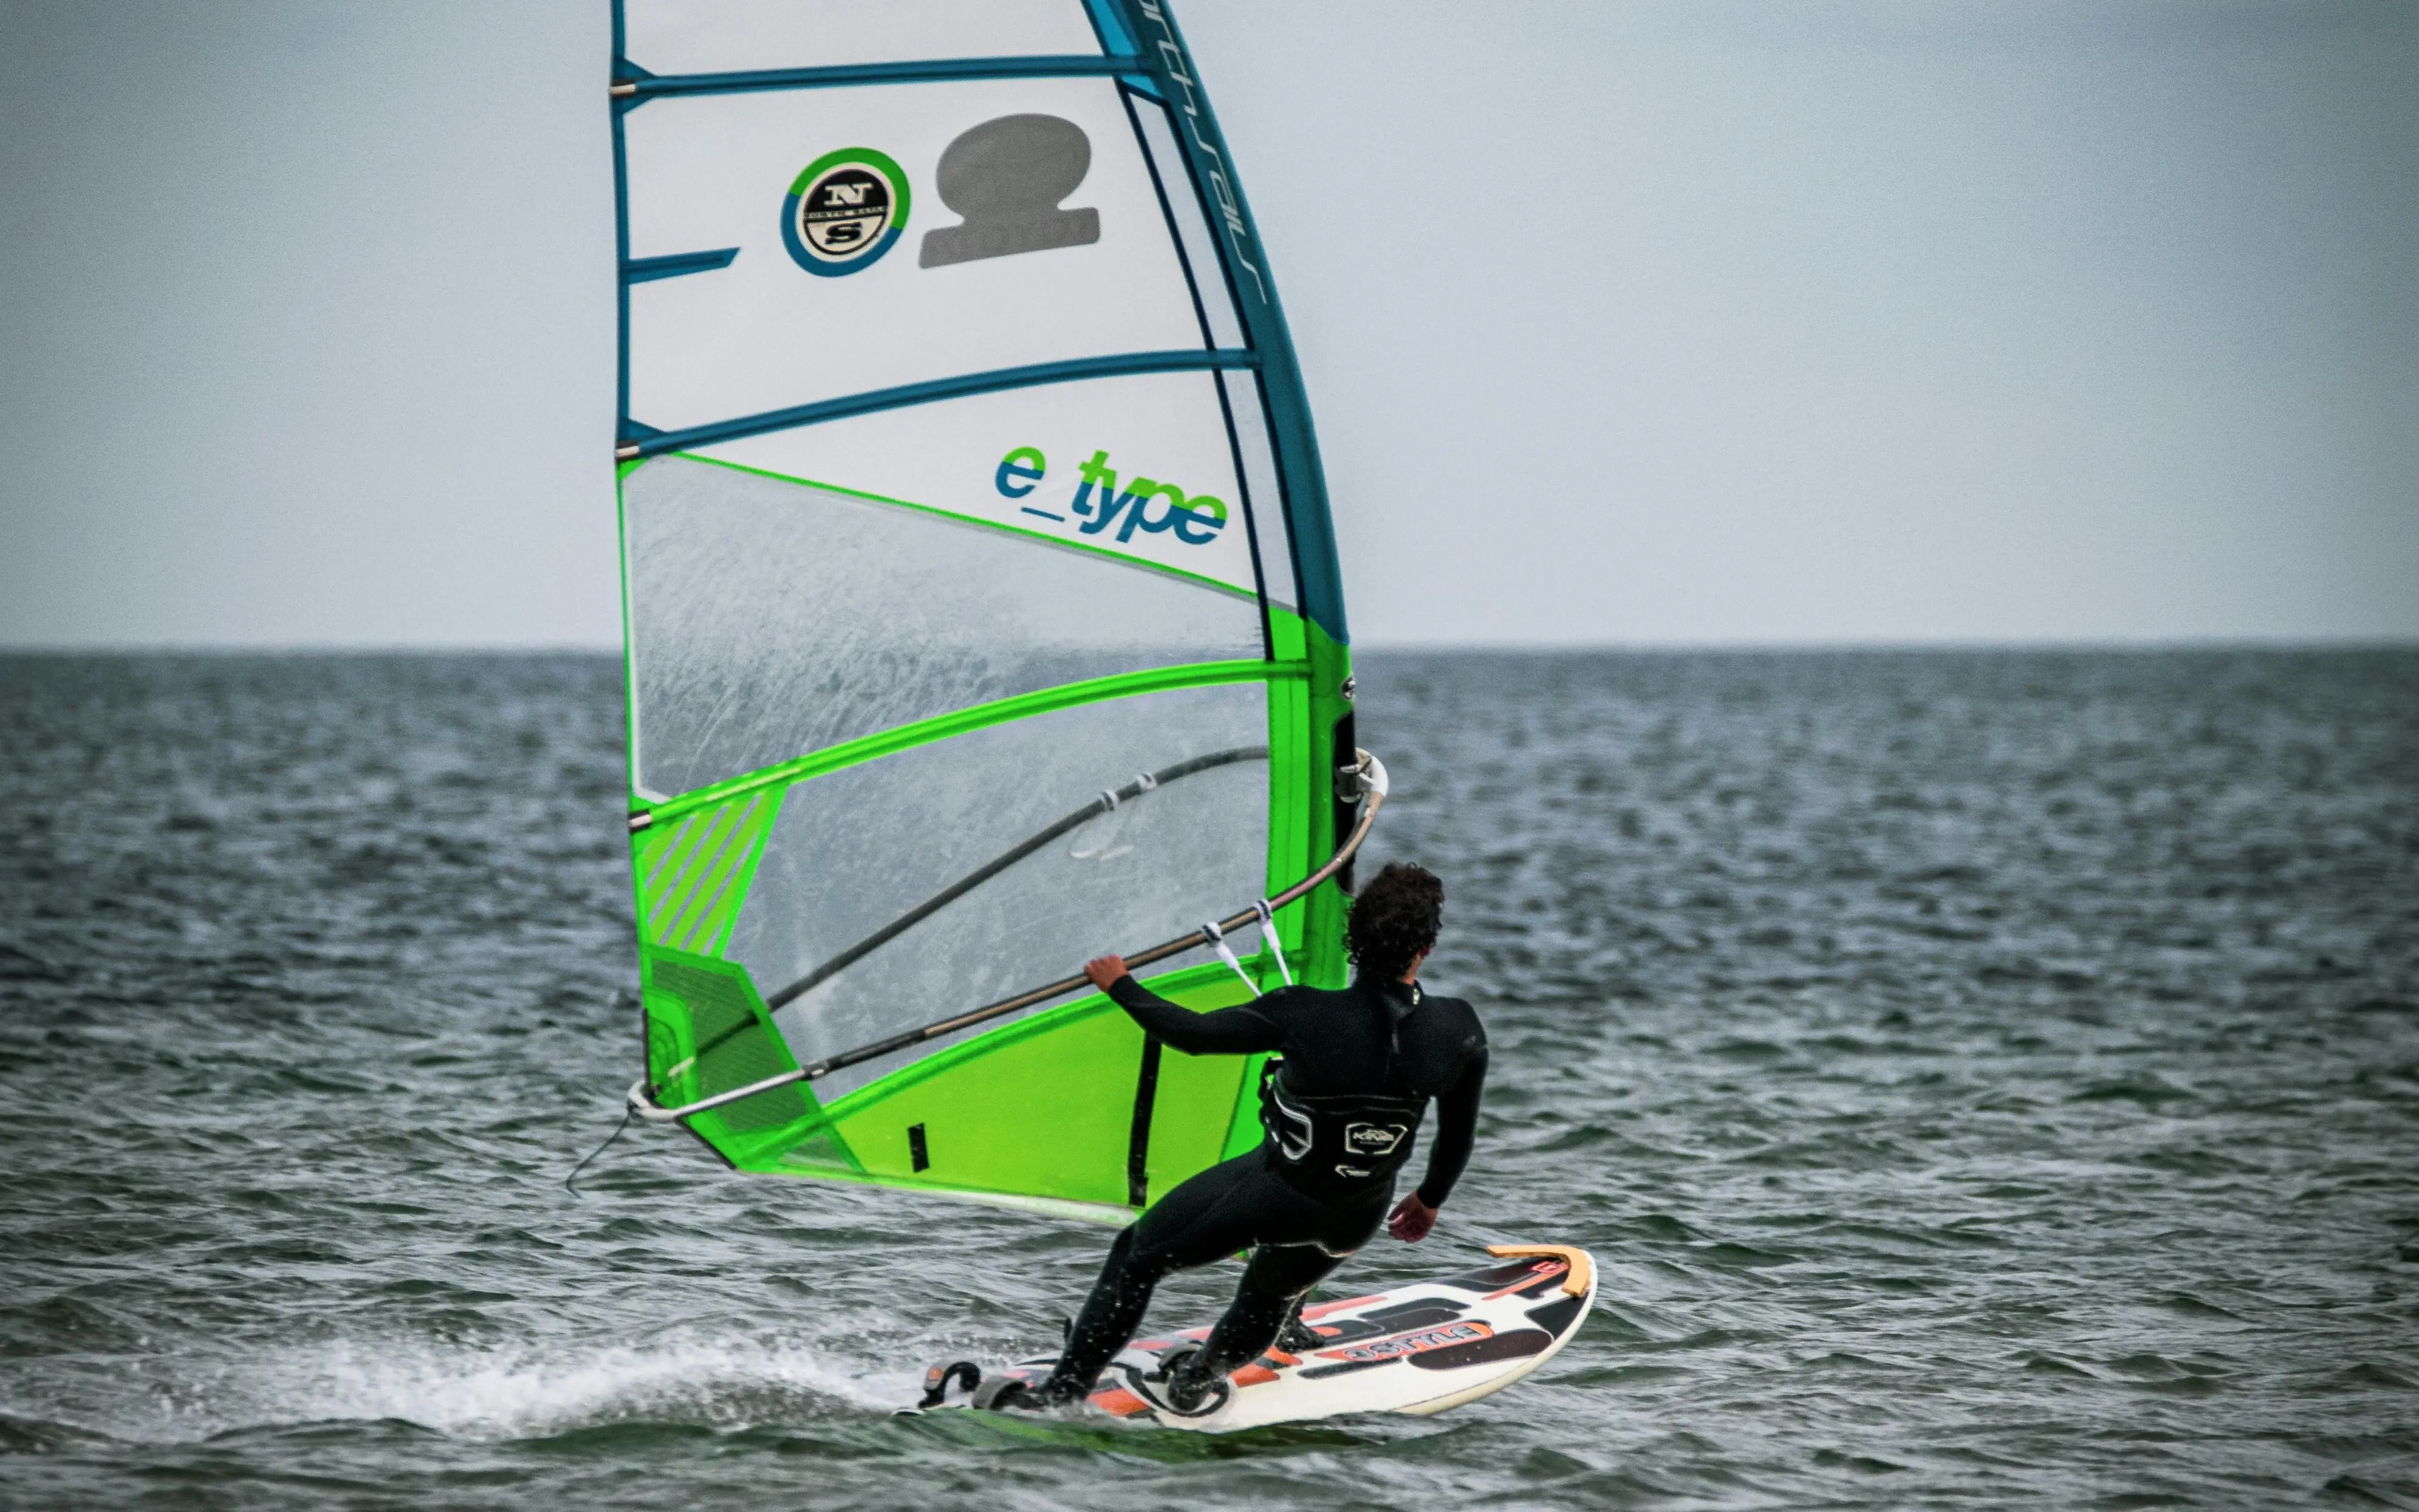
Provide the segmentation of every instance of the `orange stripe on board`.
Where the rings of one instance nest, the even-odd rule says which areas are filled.
[[[1240,1388],[1271,1382],[1280,1379],[1276,1372],[1255,1363],[1232,1372],[1230,1379],[1235,1386]]]
[[[1578,1296],[1589,1293],[1594,1288],[1593,1259],[1585,1250],[1568,1245],[1490,1245],[1487,1246],[1490,1255],[1501,1257],[1522,1256],[1543,1256],[1560,1257],[1570,1271],[1561,1288],[1568,1295]]]
[[[1526,1276],[1512,1285],[1487,1295],[1481,1301],[1491,1301],[1536,1285],[1542,1280],[1568,1271],[1569,1267],[1562,1262],[1554,1261],[1538,1265]]]
[[[1125,1389],[1113,1387],[1094,1394],[1088,1398],[1091,1405],[1119,1417],[1130,1417],[1149,1412],[1148,1404]]]

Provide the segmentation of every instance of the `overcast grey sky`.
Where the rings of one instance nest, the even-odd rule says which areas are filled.
[[[1186,24],[1271,248],[1317,411],[1359,641],[1751,643],[2419,637],[2419,3],[2278,3],[1386,4],[1185,0]],[[613,273],[604,4],[0,1],[0,644],[617,644],[619,630],[611,478]]]

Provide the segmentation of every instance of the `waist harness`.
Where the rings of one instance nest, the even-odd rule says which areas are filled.
[[[1305,1189],[1332,1196],[1354,1195],[1389,1183],[1412,1152],[1414,1136],[1425,1112],[1427,1098],[1397,1088],[1400,1017],[1388,1002],[1390,1045],[1381,1091],[1317,1096],[1302,1095],[1284,1087],[1281,1059],[1269,1061],[1260,1084],[1262,1119],[1280,1169]]]

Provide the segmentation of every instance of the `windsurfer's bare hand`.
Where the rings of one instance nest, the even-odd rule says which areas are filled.
[[[1426,1206],[1414,1192],[1405,1196],[1390,1214],[1387,1225],[1390,1233],[1396,1240],[1409,1242],[1416,1242],[1425,1238],[1432,1229],[1438,1215],[1438,1210]]]
[[[1086,974],[1098,988],[1104,992],[1129,972],[1127,963],[1117,954],[1110,953],[1088,962],[1085,968]]]

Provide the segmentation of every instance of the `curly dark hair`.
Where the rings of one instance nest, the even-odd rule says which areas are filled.
[[[1440,933],[1444,893],[1441,879],[1422,867],[1405,862],[1390,862],[1358,892],[1347,922],[1347,953],[1362,972],[1382,981],[1398,980],[1415,958],[1432,948]]]

